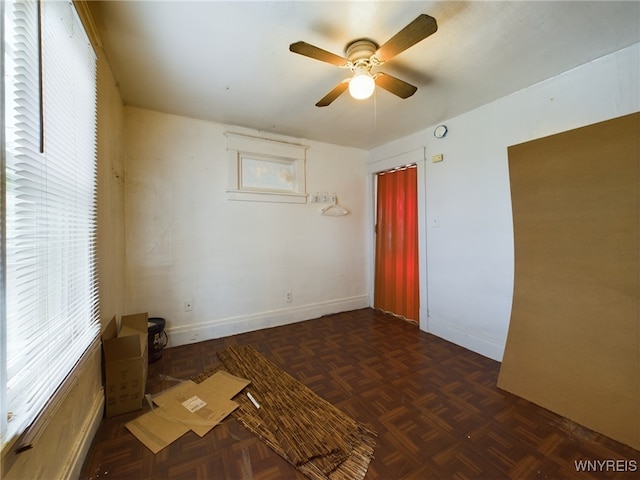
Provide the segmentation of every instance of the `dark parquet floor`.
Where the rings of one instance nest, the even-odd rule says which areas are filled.
[[[163,358],[149,366],[148,392],[156,393],[171,385],[161,374],[183,379],[189,378],[218,363],[216,352],[228,345],[252,345],[266,357],[349,415],[376,431],[378,435],[375,452],[365,480],[428,479],[556,479],[640,478],[640,452],[609,439],[496,387],[500,364],[422,331],[415,325],[371,309],[363,309],[279,327],[164,350]],[[304,480],[304,476],[229,416],[202,439],[191,431],[157,454],[153,454],[125,429],[124,424],[139,415],[143,411],[103,420],[83,466],[81,479],[133,479]],[[596,472],[577,472],[576,461],[616,460],[627,463],[605,464]]]

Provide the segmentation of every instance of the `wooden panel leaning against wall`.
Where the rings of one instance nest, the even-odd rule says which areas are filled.
[[[640,449],[640,384],[639,263],[640,112],[518,145],[508,148],[515,241],[515,276],[513,306],[505,353],[498,382],[498,386],[634,448]]]

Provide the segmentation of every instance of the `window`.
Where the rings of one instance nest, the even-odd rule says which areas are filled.
[[[3,79],[2,140],[2,292],[5,308],[0,311],[0,361],[0,419],[2,448],[11,443],[28,428],[51,399],[87,349],[99,335],[99,323],[95,251],[96,215],[96,57],[72,2],[3,1]]]
[[[240,154],[240,188],[243,190],[258,190],[276,192],[294,192],[296,185],[296,175],[295,164],[293,160],[264,158],[260,158],[256,155],[248,155]]]
[[[307,146],[230,133],[226,133],[229,168],[230,174],[227,195],[229,199],[234,200],[295,203],[306,203],[305,170],[306,150]]]

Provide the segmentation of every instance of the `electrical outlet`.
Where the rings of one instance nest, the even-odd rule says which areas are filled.
[[[185,312],[189,312],[193,310],[193,300],[191,299],[186,299],[188,300],[184,300],[184,310]]]
[[[291,303],[292,301],[292,291],[290,290],[285,293],[285,302],[287,303]]]

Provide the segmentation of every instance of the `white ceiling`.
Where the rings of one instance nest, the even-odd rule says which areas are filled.
[[[640,0],[624,1],[508,1],[498,2],[476,1],[255,1],[110,1],[90,3],[105,49],[126,105],[330,143],[369,149],[415,132],[640,41]],[[289,44],[301,40],[342,56],[349,41],[366,36],[382,44],[423,12],[437,18],[438,31],[377,69],[417,85],[417,93],[405,101],[379,88],[370,100],[353,100],[347,92],[327,107],[319,108],[314,105],[350,72],[288,51]]]

